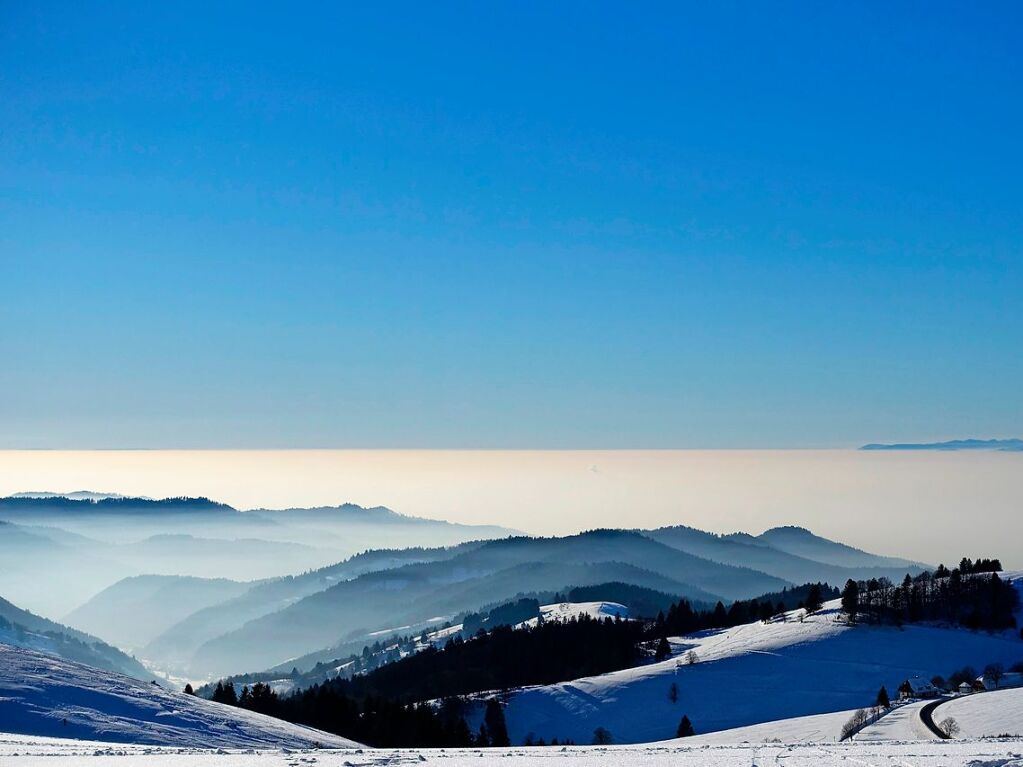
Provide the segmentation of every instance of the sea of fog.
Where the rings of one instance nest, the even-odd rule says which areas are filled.
[[[384,505],[402,513],[461,522],[501,524],[534,534],[561,534],[598,527],[646,527],[683,524],[717,532],[746,531],[756,533],[777,525],[797,525],[878,553],[905,556],[932,563],[979,555],[999,555],[1008,567],[1023,568],[1023,453],[975,452],[863,452],[851,450],[469,451],[440,450],[56,451],[0,451],[0,496],[16,492],[93,490],[154,497],[202,495],[242,508],[334,505],[349,501],[363,505]]]

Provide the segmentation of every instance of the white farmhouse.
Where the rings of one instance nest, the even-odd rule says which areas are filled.
[[[906,680],[898,688],[900,700],[912,699],[929,698],[939,697],[940,691],[930,681],[922,677],[917,676]]]

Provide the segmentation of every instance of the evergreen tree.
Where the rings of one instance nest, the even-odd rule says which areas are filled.
[[[613,743],[613,737],[610,731],[601,726],[595,729],[593,735],[593,745],[609,745]]]
[[[511,745],[507,729],[503,708],[500,703],[496,698],[490,698],[487,702],[484,717],[484,721],[489,735],[490,745],[497,747],[505,747]]]
[[[889,708],[891,704],[885,685],[884,687],[883,684],[878,692],[875,705],[881,708]]]
[[[221,681],[218,681],[211,698],[212,701],[228,705],[236,705],[238,701],[236,691],[232,682],[225,684]]]
[[[687,715],[683,715],[679,723],[676,733],[676,737],[681,738],[695,735],[695,731]]]
[[[669,643],[665,637],[661,637],[656,649],[654,659],[658,662],[665,660],[671,656],[671,648]]]
[[[848,615],[851,622],[855,622],[856,616],[859,611],[859,587],[856,581],[849,579],[844,588],[841,595],[841,604],[842,608]]]
[[[188,695],[195,695],[194,689],[190,683],[186,683],[184,689],[184,693]]]
[[[809,614],[818,611],[822,606],[822,592],[819,584],[812,584],[808,590],[805,602],[805,608]]]

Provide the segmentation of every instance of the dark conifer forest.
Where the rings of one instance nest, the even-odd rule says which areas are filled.
[[[847,582],[842,593],[842,606],[853,621],[897,624],[929,621],[947,623],[977,630],[999,631],[1016,627],[1017,623],[1014,613],[1019,609],[1019,594],[1013,586],[998,576],[1001,566],[999,560],[963,558],[958,567],[950,570],[941,564],[934,572],[922,572],[914,578],[907,574],[900,584],[895,584],[886,578]]]
[[[566,622],[545,622],[533,627],[513,629],[507,624],[479,632],[469,640],[454,637],[441,649],[431,647],[361,676],[328,682],[354,698],[381,697],[417,701],[532,684],[548,684],[638,665],[643,656],[638,644],[645,638],[641,622],[581,616]]]

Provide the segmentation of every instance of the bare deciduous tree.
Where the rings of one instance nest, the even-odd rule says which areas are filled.
[[[938,728],[949,738],[954,738],[960,733],[961,729],[955,718],[949,717],[939,723]]]

